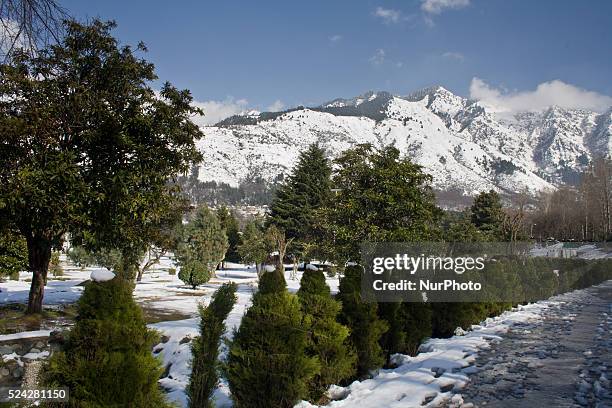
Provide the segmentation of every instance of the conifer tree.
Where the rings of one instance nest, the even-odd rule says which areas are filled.
[[[406,318],[404,306],[404,303],[398,302],[387,302],[378,304],[378,316],[388,324],[388,330],[383,335],[380,340],[380,343],[385,355],[385,365],[389,366],[391,354],[402,352],[406,349],[407,343],[407,334],[405,328]]]
[[[261,272],[262,265],[268,257],[270,253],[269,245],[266,241],[265,231],[258,219],[252,220],[247,223],[241,238],[241,242],[237,249],[241,259],[245,263],[249,264],[251,263],[255,264],[258,276]]]
[[[501,239],[502,231],[503,213],[501,199],[498,193],[491,189],[489,192],[482,192],[477,196],[475,198],[470,210],[471,210],[471,222],[485,235],[488,240],[494,240]]]
[[[223,261],[238,262],[240,258],[237,251],[240,242],[239,225],[234,212],[229,210],[226,206],[222,206],[217,209],[216,214],[222,227],[225,231],[228,239],[228,248]]]
[[[225,255],[228,246],[226,234],[215,214],[203,205],[196,213],[194,218],[184,227],[183,238],[178,246],[177,253],[177,259],[181,267],[179,274],[179,278],[184,282],[190,284],[194,289],[198,285],[206,282],[212,277],[217,266],[222,260]]]
[[[348,339],[350,330],[336,320],[341,308],[340,303],[331,297],[330,289],[325,282],[325,276],[321,270],[305,270],[300,283],[300,288],[297,293],[310,335],[307,350],[307,355],[318,358],[320,365],[320,371],[310,383],[310,397],[312,401],[317,402],[331,384],[338,384],[354,376],[356,369],[356,355]]]
[[[277,272],[265,272],[261,278],[260,287],[267,288],[256,293],[253,298],[253,303],[243,318],[240,327],[235,333],[231,343],[227,362],[224,370],[229,383],[235,406],[242,408],[291,408],[300,400],[308,397],[309,383],[320,369],[317,358],[305,355],[308,344],[307,332],[303,326],[303,316],[297,296],[289,294],[284,286],[280,286],[276,283],[269,284],[268,280],[278,282]]]
[[[469,208],[465,211],[458,214],[450,215],[447,213],[444,221],[445,225],[444,237],[445,241],[452,243],[473,242],[479,242],[484,240],[488,237],[483,232],[474,225],[471,219],[472,215]]]
[[[350,340],[357,352],[357,375],[362,378],[367,376],[370,371],[382,367],[385,360],[383,351],[379,343],[382,336],[388,329],[388,324],[377,316],[377,303],[371,302],[364,302],[361,298],[361,277],[363,270],[361,266],[346,266],[344,276],[340,279],[339,292],[337,298],[342,303],[342,312],[339,320],[350,329]]]
[[[233,283],[225,283],[215,292],[209,305],[205,307],[199,304],[200,324],[200,336],[193,340],[192,347],[193,360],[191,365],[192,371],[187,391],[189,407],[194,408],[214,408],[214,403],[212,396],[219,379],[219,371],[220,365],[218,359],[221,337],[225,331],[225,326],[224,322],[231,311],[236,301],[236,294],[237,285]]]
[[[402,321],[404,326],[405,339],[404,340],[404,349],[397,351],[405,354],[412,355],[416,354],[421,343],[427,338],[432,337],[432,306],[428,303],[406,302],[402,304],[403,312],[403,317]]]
[[[317,210],[321,208],[328,203],[331,193],[331,167],[323,149],[317,144],[312,144],[300,154],[297,163],[286,180],[277,190],[270,207],[268,223],[276,226],[285,232],[287,240],[293,239],[293,251],[299,255],[307,255],[308,244],[313,241]]]
[[[283,273],[278,269],[273,270],[275,271],[269,272],[264,272],[259,279],[257,295],[271,294],[275,294],[282,293],[286,290],[286,281]]]
[[[88,283],[78,303],[78,313],[74,327],[70,331],[66,345],[62,351],[54,353],[43,373],[43,383],[49,386],[67,386],[70,391],[70,407],[122,407],[145,408],[170,407],[157,383],[162,371],[160,362],[152,355],[151,348],[158,339],[158,334],[147,328],[141,310],[134,301],[132,295],[132,284],[121,279],[115,278],[109,281]]]
[[[439,240],[440,236],[439,222],[442,212],[437,206],[431,185],[431,176],[423,172],[422,167],[401,156],[397,148],[389,146],[378,149],[365,143],[347,151],[335,160],[332,182],[337,192],[330,204],[322,212],[322,222],[324,229],[324,251],[339,264],[349,261],[361,262],[360,244],[364,242],[406,242]],[[378,310],[374,307],[376,318],[369,316],[374,306],[360,302],[359,296],[360,269],[356,270],[347,267],[349,276],[343,277],[344,285],[353,285],[348,301],[342,298],[344,319],[349,319],[354,312],[354,324],[363,324],[367,333],[370,329],[368,325],[376,319],[386,320],[388,329],[380,341],[387,359],[394,353],[408,349],[410,337],[406,331],[408,315],[403,304],[384,304]],[[352,332],[359,357],[359,376],[366,375],[369,369],[380,367],[383,363],[383,353],[378,344],[372,343],[372,339],[359,339],[352,324],[348,324]],[[382,331],[374,324],[373,334],[382,335]],[[340,296],[347,296],[341,290]]]

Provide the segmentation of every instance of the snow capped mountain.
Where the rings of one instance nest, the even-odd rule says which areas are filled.
[[[441,87],[433,87],[402,97],[385,92],[368,92],[352,99],[337,99],[316,107],[302,107],[282,112],[264,112],[230,117],[213,126],[203,128],[205,136],[197,146],[205,157],[199,173],[201,180],[223,182],[235,186],[244,180],[260,178],[268,182],[277,182],[290,171],[299,153],[312,143],[317,142],[324,147],[332,158],[355,144],[371,143],[377,146],[393,144],[407,157],[423,166],[433,177],[434,188],[445,191],[456,191],[466,195],[493,188],[503,193],[526,191],[533,193],[575,180],[578,173],[596,156],[609,155],[612,150],[612,109],[603,114],[581,110],[570,110],[552,107],[542,112],[526,112],[503,118],[478,102],[462,98]]]

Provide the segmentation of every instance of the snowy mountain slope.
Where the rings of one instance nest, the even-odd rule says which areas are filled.
[[[574,180],[577,173],[596,156],[609,155],[612,148],[612,109],[603,114],[580,110],[568,110],[552,107],[543,112],[526,112],[510,118],[501,118],[480,103],[460,97],[441,87],[423,90],[405,97],[394,96],[386,92],[372,92],[350,99],[337,99],[317,107],[295,109],[283,112],[271,112],[230,117],[216,125],[203,128],[205,136],[197,145],[205,157],[199,173],[201,180],[223,182],[235,186],[243,180],[261,178],[268,182],[276,182],[289,172],[299,153],[314,141],[320,143],[332,158],[357,143],[371,143],[377,146],[393,144],[406,156],[423,166],[434,178],[434,186],[441,190],[458,190],[467,196],[489,188],[509,193],[527,190],[532,193]]]

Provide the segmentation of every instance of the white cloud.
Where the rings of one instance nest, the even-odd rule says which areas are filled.
[[[369,58],[369,61],[374,65],[380,65],[384,63],[386,55],[386,53],[384,49],[377,49],[375,53],[372,57]]]
[[[281,100],[277,100],[274,102],[269,106],[268,106],[266,110],[270,112],[277,112],[281,111],[285,109],[285,105]]]
[[[0,22],[0,52],[5,53],[9,52],[11,49],[22,48],[28,48],[28,43],[27,38],[22,34],[20,34],[20,27],[14,20],[10,20]]]
[[[442,13],[445,9],[458,9],[466,7],[470,4],[470,0],[422,0],[421,10],[429,14],[438,14]]]
[[[336,34],[329,37],[329,41],[333,43],[336,43],[342,40],[344,36]]]
[[[477,100],[499,112],[507,112],[511,113],[525,111],[538,111],[554,105],[564,108],[575,109],[586,109],[601,112],[612,106],[612,97],[577,87],[559,80],[555,80],[539,84],[535,90],[509,92],[490,86],[481,79],[474,77],[470,85],[470,97]]]
[[[401,17],[401,12],[397,10],[389,9],[385,9],[381,7],[377,7],[374,13],[375,16],[380,18],[387,24],[396,23],[400,21]]]
[[[194,101],[193,105],[200,108],[204,111],[204,116],[197,116],[193,118],[193,122],[200,126],[212,125],[228,117],[245,112],[248,108],[248,101],[245,99],[234,100],[233,98],[228,98],[224,101]]]
[[[450,51],[442,54],[442,57],[445,58],[460,61],[458,62],[462,62],[465,61],[465,57],[462,53],[456,52],[450,52]]]

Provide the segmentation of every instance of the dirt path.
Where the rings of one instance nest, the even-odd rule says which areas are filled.
[[[609,378],[612,365],[612,280],[607,283],[587,290],[578,298],[572,298],[562,303],[551,305],[543,314],[544,319],[536,324],[531,323],[514,326],[500,342],[492,345],[491,349],[480,352],[476,362],[477,372],[470,376],[470,384],[461,391],[465,406],[508,407],[612,407],[612,396]]]

